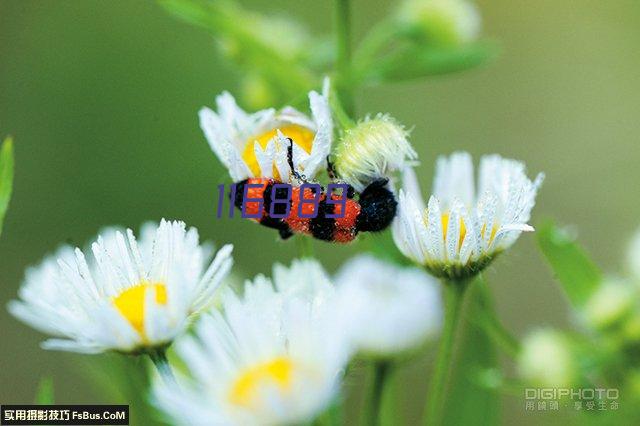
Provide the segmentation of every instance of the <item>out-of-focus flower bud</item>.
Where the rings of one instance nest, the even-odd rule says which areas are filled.
[[[587,323],[595,328],[600,330],[608,328],[623,320],[630,312],[633,307],[635,300],[635,289],[628,283],[621,280],[614,279],[609,280],[602,284],[586,303],[583,313]]]
[[[248,74],[242,79],[240,89],[243,102],[250,110],[257,110],[266,108],[277,103],[277,97],[269,83],[261,76],[252,72],[252,74]]]
[[[555,387],[571,386],[575,382],[577,375],[577,368],[570,343],[566,337],[558,331],[545,329],[541,329],[532,333],[524,340],[521,353],[518,360],[518,370],[523,378],[538,386]]]
[[[407,33],[415,37],[426,39],[430,42],[441,45],[457,45],[472,41],[478,37],[481,26],[481,18],[478,10],[472,2],[464,0],[408,0],[401,7],[399,14],[399,22],[405,29]]]

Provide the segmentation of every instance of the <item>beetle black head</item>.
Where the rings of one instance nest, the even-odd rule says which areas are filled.
[[[376,180],[367,186],[360,195],[359,202],[361,210],[356,222],[356,227],[358,231],[369,232],[377,232],[386,229],[391,223],[396,215],[397,207],[397,202],[393,193],[386,186],[389,180],[385,178]]]

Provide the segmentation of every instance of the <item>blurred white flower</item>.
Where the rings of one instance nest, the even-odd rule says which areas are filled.
[[[325,79],[322,95],[312,90],[309,94],[311,118],[290,106],[278,111],[272,108],[259,111],[255,113],[247,113],[239,107],[231,94],[224,92],[216,98],[218,112],[205,107],[199,111],[200,124],[211,148],[221,162],[229,171],[231,178],[236,182],[251,177],[272,177],[285,182],[290,182],[292,177],[291,171],[287,161],[288,137],[293,141],[293,163],[297,172],[311,178],[326,165],[326,159],[330,152],[333,135],[333,128],[328,96],[330,83]]]
[[[638,291],[633,286],[626,282],[618,279],[608,279],[603,283],[589,299],[584,307],[583,314],[588,324],[598,329],[603,329],[611,326],[621,321],[627,317],[633,309],[637,302]]]
[[[223,313],[216,312],[202,317],[195,328],[195,335],[176,341],[176,351],[189,369],[191,378],[182,378],[180,388],[172,387],[158,381],[153,390],[155,404],[178,424],[270,425],[275,424],[307,424],[327,407],[337,392],[341,375],[350,354],[346,332],[334,316],[335,290],[318,262],[311,260],[295,261],[290,268],[275,266],[273,282],[261,275],[246,284],[244,298],[239,298],[230,291],[225,294],[223,302]]]
[[[538,190],[545,175],[539,174],[533,182],[526,177],[524,164],[495,155],[485,156],[481,159],[477,189],[474,184],[472,159],[468,153],[460,152],[447,157],[440,157],[437,162],[433,193],[425,207],[413,169],[407,169],[404,174],[404,184],[399,196],[399,211],[393,225],[394,242],[403,254],[417,263],[423,265],[435,276],[451,279],[463,279],[479,272],[498,254],[511,246],[523,231],[534,231],[528,223]]]
[[[548,329],[541,329],[533,332],[524,339],[518,361],[518,369],[522,377],[536,385],[547,387],[569,387],[574,384],[577,376],[577,366],[571,350],[570,344],[566,337],[559,332]]]
[[[425,38],[430,42],[437,44],[452,45],[461,44],[475,40],[479,35],[481,27],[481,17],[475,3],[465,0],[408,0],[401,6],[399,16],[400,23],[404,25],[414,34]]]
[[[417,154],[407,139],[409,133],[396,120],[387,115],[379,114],[373,118],[368,117],[352,128],[347,130],[334,152],[334,166],[339,176],[352,186],[358,191],[362,191],[370,183],[378,179],[389,177],[391,173],[403,169],[409,161],[417,159]]]
[[[20,300],[9,302],[8,309],[16,317],[39,330],[60,337],[42,342],[42,348],[88,353],[97,353],[110,350],[129,353],[136,353],[166,346],[183,331],[191,316],[208,307],[213,300],[215,290],[231,268],[231,245],[224,246],[210,263],[211,248],[200,245],[197,230],[191,227],[187,232],[184,223],[163,221],[158,225],[145,224],[139,243],[130,229],[125,234],[115,229],[106,229],[92,246],[93,259],[86,260],[82,250],[64,246],[52,257],[46,258],[40,266],[27,271],[25,282],[19,292]]]
[[[425,272],[417,268],[403,268],[377,259],[368,255],[361,255],[348,261],[339,271],[335,280],[338,290],[340,310],[350,331],[356,350],[375,356],[392,356],[415,348],[428,338],[432,337],[439,332],[442,319],[442,307],[437,283]]]

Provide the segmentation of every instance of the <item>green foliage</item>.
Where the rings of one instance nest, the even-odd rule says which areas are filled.
[[[8,208],[12,193],[13,184],[14,168],[13,143],[12,138],[7,137],[0,148],[0,235],[2,232],[2,227],[5,215]]]
[[[149,404],[150,380],[148,369],[148,360],[141,356],[129,356],[117,354],[102,354],[93,356],[89,359],[83,358],[80,362],[98,389],[102,391],[108,403],[130,405],[130,417],[132,425],[160,425],[159,416],[153,407]]]
[[[539,227],[537,234],[539,247],[550,265],[556,277],[572,304],[576,307],[582,307],[598,286],[602,279],[601,272],[569,233],[550,222],[548,222]]]
[[[313,87],[317,78],[301,63],[299,56],[306,52],[304,39],[308,37],[304,31],[293,23],[263,16],[240,8],[236,3],[225,0],[212,1],[202,0],[160,0],[159,2],[167,11],[188,23],[203,28],[216,37],[227,56],[248,72],[260,74],[286,97],[294,98]]]
[[[43,377],[40,381],[38,387],[34,403],[40,405],[54,404],[54,390],[53,379],[50,377]]]
[[[485,41],[457,46],[442,46],[436,47],[428,45],[413,45],[402,48],[380,59],[375,66],[370,68],[364,79],[367,83],[388,82],[397,82],[457,72],[467,70],[487,63],[499,54],[499,47],[494,43]]]
[[[494,310],[483,281],[479,280],[470,285],[467,296],[467,307],[461,320],[465,326],[458,338],[456,344],[456,352],[460,355],[454,361],[455,368],[449,380],[449,390],[445,407],[443,425],[499,425],[500,401],[498,393],[488,388],[481,379],[482,373],[499,369],[497,354],[492,341],[486,331],[471,319],[479,317],[484,310]]]

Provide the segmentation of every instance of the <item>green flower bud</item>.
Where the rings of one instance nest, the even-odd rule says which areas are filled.
[[[465,0],[407,0],[400,9],[399,18],[401,24],[406,28],[407,32],[416,37],[425,39],[435,44],[442,45],[458,45],[475,40],[480,32],[481,20],[478,10],[474,4]]]
[[[271,86],[269,84],[262,76],[253,73],[245,76],[241,81],[240,92],[244,103],[250,110],[259,110],[269,107],[277,102],[277,97]]]
[[[570,343],[566,337],[558,331],[547,329],[541,329],[532,333],[524,340],[521,353],[518,360],[518,369],[522,377],[536,385],[546,387],[569,387],[575,382],[577,375],[577,367]]]
[[[601,285],[586,303],[583,312],[585,318],[588,324],[595,328],[600,330],[608,328],[618,323],[628,315],[633,307],[635,300],[635,289],[627,283],[620,280],[609,280]]]
[[[334,152],[334,166],[338,175],[357,190],[362,191],[368,184],[377,179],[389,177],[391,173],[403,169],[408,161],[417,159],[417,154],[408,141],[408,132],[394,119],[388,115],[379,114],[373,118],[368,117],[352,128],[346,131],[340,143]]]

